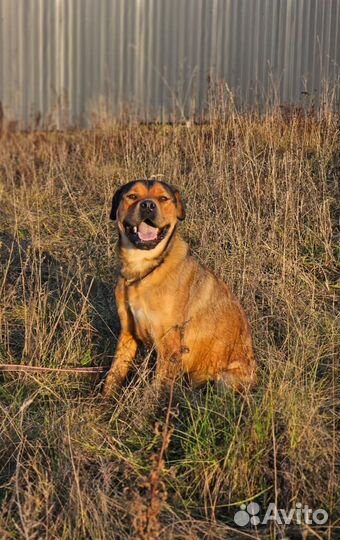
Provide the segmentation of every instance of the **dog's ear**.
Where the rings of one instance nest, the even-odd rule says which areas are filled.
[[[181,196],[179,191],[177,188],[173,188],[176,202],[177,212],[177,216],[178,220],[184,220],[185,216],[185,210],[184,203]]]
[[[116,216],[119,204],[121,200],[124,190],[124,186],[120,187],[122,188],[117,189],[113,196],[112,201],[110,216],[110,219],[115,220],[116,220]]]
[[[110,216],[110,219],[115,220],[116,220],[118,207],[120,203],[121,199],[125,192],[127,192],[135,182],[129,182],[129,183],[122,186],[118,189],[116,191],[113,196],[112,201]]]

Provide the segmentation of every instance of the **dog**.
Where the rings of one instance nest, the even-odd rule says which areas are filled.
[[[236,389],[249,388],[256,380],[256,366],[249,327],[245,314],[238,301],[224,282],[202,266],[189,252],[188,244],[177,234],[177,223],[185,218],[185,210],[179,191],[174,187],[162,181],[141,179],[132,181],[118,189],[113,196],[110,218],[117,221],[119,236],[119,252],[121,263],[121,272],[115,291],[116,302],[121,325],[121,331],[113,362],[105,381],[103,389],[104,396],[108,397],[120,388],[128,374],[140,343],[154,346],[157,352],[156,370],[153,384],[157,390],[170,385],[182,374],[187,374],[193,386],[199,386],[211,380]]]

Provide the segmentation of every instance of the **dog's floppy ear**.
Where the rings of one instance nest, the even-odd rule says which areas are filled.
[[[122,188],[117,189],[113,196],[112,201],[110,216],[110,219],[115,220],[116,220],[116,216],[119,204],[121,200],[122,196],[124,192],[124,188],[125,186],[120,187]]]
[[[177,188],[173,188],[176,202],[177,212],[177,216],[178,220],[184,220],[185,216],[185,209],[183,201],[179,191]]]
[[[127,192],[132,186],[135,182],[135,180],[124,185],[117,189],[113,196],[112,201],[111,211],[110,214],[110,219],[115,220],[116,220],[118,207],[120,203],[121,199],[125,192]]]

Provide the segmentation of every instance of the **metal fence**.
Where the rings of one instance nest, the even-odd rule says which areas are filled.
[[[143,120],[159,120],[184,119],[205,111],[211,80],[222,80],[235,95],[238,105],[264,105],[275,98],[277,102],[299,105],[306,101],[319,100],[324,81],[334,86],[340,78],[340,0],[0,0],[0,118],[2,122],[18,123],[19,127],[89,125],[100,117],[114,118],[128,112]]]

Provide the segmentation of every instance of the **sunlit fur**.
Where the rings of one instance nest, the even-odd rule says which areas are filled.
[[[122,329],[113,364],[105,382],[104,393],[108,396],[124,381],[136,354],[139,341],[156,347],[158,357],[154,385],[158,388],[170,383],[185,372],[195,386],[211,380],[237,388],[248,387],[255,382],[255,362],[248,322],[240,305],[225,283],[198,263],[189,253],[189,247],[176,232],[177,219],[184,217],[183,204],[178,193],[163,203],[159,198],[172,192],[170,186],[157,182],[137,181],[129,184],[128,191],[122,190],[115,215],[120,235],[120,255],[122,266],[121,274],[116,289],[116,300]],[[160,227],[170,225],[167,236],[153,249],[146,251],[137,249],[127,238],[123,224],[126,219],[133,219],[140,201],[147,198],[156,201],[158,212],[157,223]],[[139,198],[133,201],[127,197],[133,192]]]

